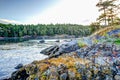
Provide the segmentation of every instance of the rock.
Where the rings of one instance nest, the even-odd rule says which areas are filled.
[[[68,52],[76,51],[78,48],[79,50],[79,48],[78,44],[76,40],[69,42],[65,44],[60,45],[60,47],[59,52],[64,53],[70,53]]]
[[[50,53],[49,58],[56,57],[60,55],[60,53],[59,50],[58,52],[59,48],[57,45]]]
[[[60,80],[67,80],[67,75],[68,77],[67,73],[64,73],[60,75]]]
[[[77,53],[77,57],[78,56],[81,58],[85,57],[84,56],[84,50],[85,49],[81,48],[75,51]]]
[[[56,40],[55,42],[60,42],[60,40]]]
[[[66,72],[67,67],[65,66],[67,65],[61,64],[60,64],[57,69],[58,73],[61,74],[65,72]]]
[[[87,76],[85,75],[83,75],[82,78],[82,80],[87,80]]]
[[[91,57],[95,55],[98,51],[96,51],[92,49],[92,50],[87,53],[87,56]]]
[[[120,29],[115,29],[117,30],[112,30],[106,34],[110,35],[115,35],[120,33]]]
[[[103,52],[102,52],[104,56],[109,57],[107,56],[112,56],[112,51],[105,51]]]
[[[17,76],[18,72],[19,71],[16,71],[12,73],[11,76],[12,79],[15,80],[18,75]]]
[[[104,80],[113,80],[112,77],[113,76],[107,75],[106,74],[106,79]]]
[[[58,45],[52,46],[41,51],[40,53],[47,55],[49,55],[49,58],[60,56],[62,53],[67,53],[75,51],[78,49],[79,49],[79,48],[78,44],[76,40],[72,41],[61,45]]]
[[[92,74],[90,70],[87,70],[85,73],[87,77],[88,80],[90,80]]]
[[[78,68],[85,69],[86,68],[85,65],[84,65],[79,62],[75,62],[75,65],[76,69],[80,69]]]
[[[38,42],[40,43],[45,43],[45,39],[44,41],[43,39]]]
[[[57,68],[55,66],[51,66],[50,69],[50,74],[49,79],[52,80],[58,80],[59,73],[58,75]]]
[[[21,69],[21,70],[16,71],[12,73],[11,78],[13,80],[26,80],[28,76],[29,78],[29,75],[27,74],[25,69]]]
[[[24,67],[26,71],[26,73],[30,75],[35,74],[38,72],[39,72],[39,71],[38,67],[34,64],[31,64],[27,65]]]
[[[116,61],[116,65],[119,66],[120,66],[120,59],[117,59]]]
[[[46,80],[80,80],[78,79],[85,80],[119,80],[120,72],[120,57],[118,56],[116,56],[116,57],[111,54],[113,54],[111,50],[107,48],[111,48],[111,45],[103,44],[95,44],[88,47],[80,48],[78,48],[76,42],[70,42],[70,44],[65,44],[58,46],[59,45],[52,46],[44,50],[43,49],[43,53],[48,55],[52,57],[53,58],[44,59],[46,60],[37,61],[28,65],[27,65],[21,69],[20,69],[12,74],[12,79],[15,80],[34,79],[39,80],[37,79]],[[88,61],[88,63],[83,61],[82,61],[83,59]],[[69,60],[73,61],[69,63]],[[116,52],[119,54],[119,53],[117,50]],[[24,77],[23,75],[24,73]],[[63,54],[64,53],[66,54]],[[57,56],[59,57],[56,57]],[[38,77],[40,78],[37,78]]]
[[[71,71],[68,71],[69,80],[74,80],[75,78],[75,73]]]
[[[19,63],[21,64],[18,64],[15,68],[15,69],[19,69],[23,67],[23,64]]]
[[[111,71],[113,78],[114,78],[117,73],[117,71],[115,70],[111,70]]]
[[[50,69],[46,70],[43,74],[43,75],[48,76],[50,75]]]
[[[77,70],[77,71],[80,75],[83,71],[81,68]]]
[[[39,78],[35,78],[34,80],[39,80]]]
[[[120,75],[120,66],[117,66],[117,74]]]
[[[115,80],[120,80],[120,75],[115,75]]]
[[[51,46],[47,48],[42,50],[43,51],[39,52],[45,55],[50,55],[51,53],[54,49],[55,47],[56,49],[57,45],[53,46]]]

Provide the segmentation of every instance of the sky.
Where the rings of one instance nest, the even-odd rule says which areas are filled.
[[[59,23],[63,24],[63,23],[80,24],[86,25],[92,23],[90,22],[94,22],[98,16],[99,15],[98,8],[95,6],[98,1],[99,0],[0,0],[0,20],[17,23],[28,24],[49,24],[53,23],[54,24]]]

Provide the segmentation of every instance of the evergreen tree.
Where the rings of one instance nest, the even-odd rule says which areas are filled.
[[[105,26],[110,25],[114,25],[114,21],[118,14],[117,10],[118,12],[119,10],[119,4],[115,3],[119,0],[99,0],[99,1],[96,5],[98,8],[99,6],[99,11],[102,12],[100,16],[98,16],[100,17],[96,19],[101,23],[102,23],[103,21]]]

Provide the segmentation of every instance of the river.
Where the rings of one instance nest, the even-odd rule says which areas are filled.
[[[40,54],[40,52],[41,50],[46,48],[52,45],[59,44],[60,44],[59,42],[55,42],[56,40],[57,39],[52,39],[50,40],[45,40],[45,43],[39,43],[39,40],[32,40],[16,43],[8,43],[0,45],[0,79],[5,78],[10,76],[12,72],[16,70],[17,69],[13,69],[19,64],[22,63],[24,65],[28,64],[34,61],[35,60],[41,60],[47,58],[47,56],[42,54]],[[64,41],[64,39],[59,41],[62,41],[60,42]]]

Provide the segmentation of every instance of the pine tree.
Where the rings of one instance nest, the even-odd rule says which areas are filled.
[[[99,1],[96,5],[98,8],[99,6],[99,11],[102,12],[100,16],[98,16],[100,17],[96,19],[101,23],[102,23],[103,21],[105,26],[110,25],[114,25],[115,18],[116,18],[118,14],[117,10],[118,12],[120,8],[119,7],[120,4],[115,3],[119,0],[99,0]]]

